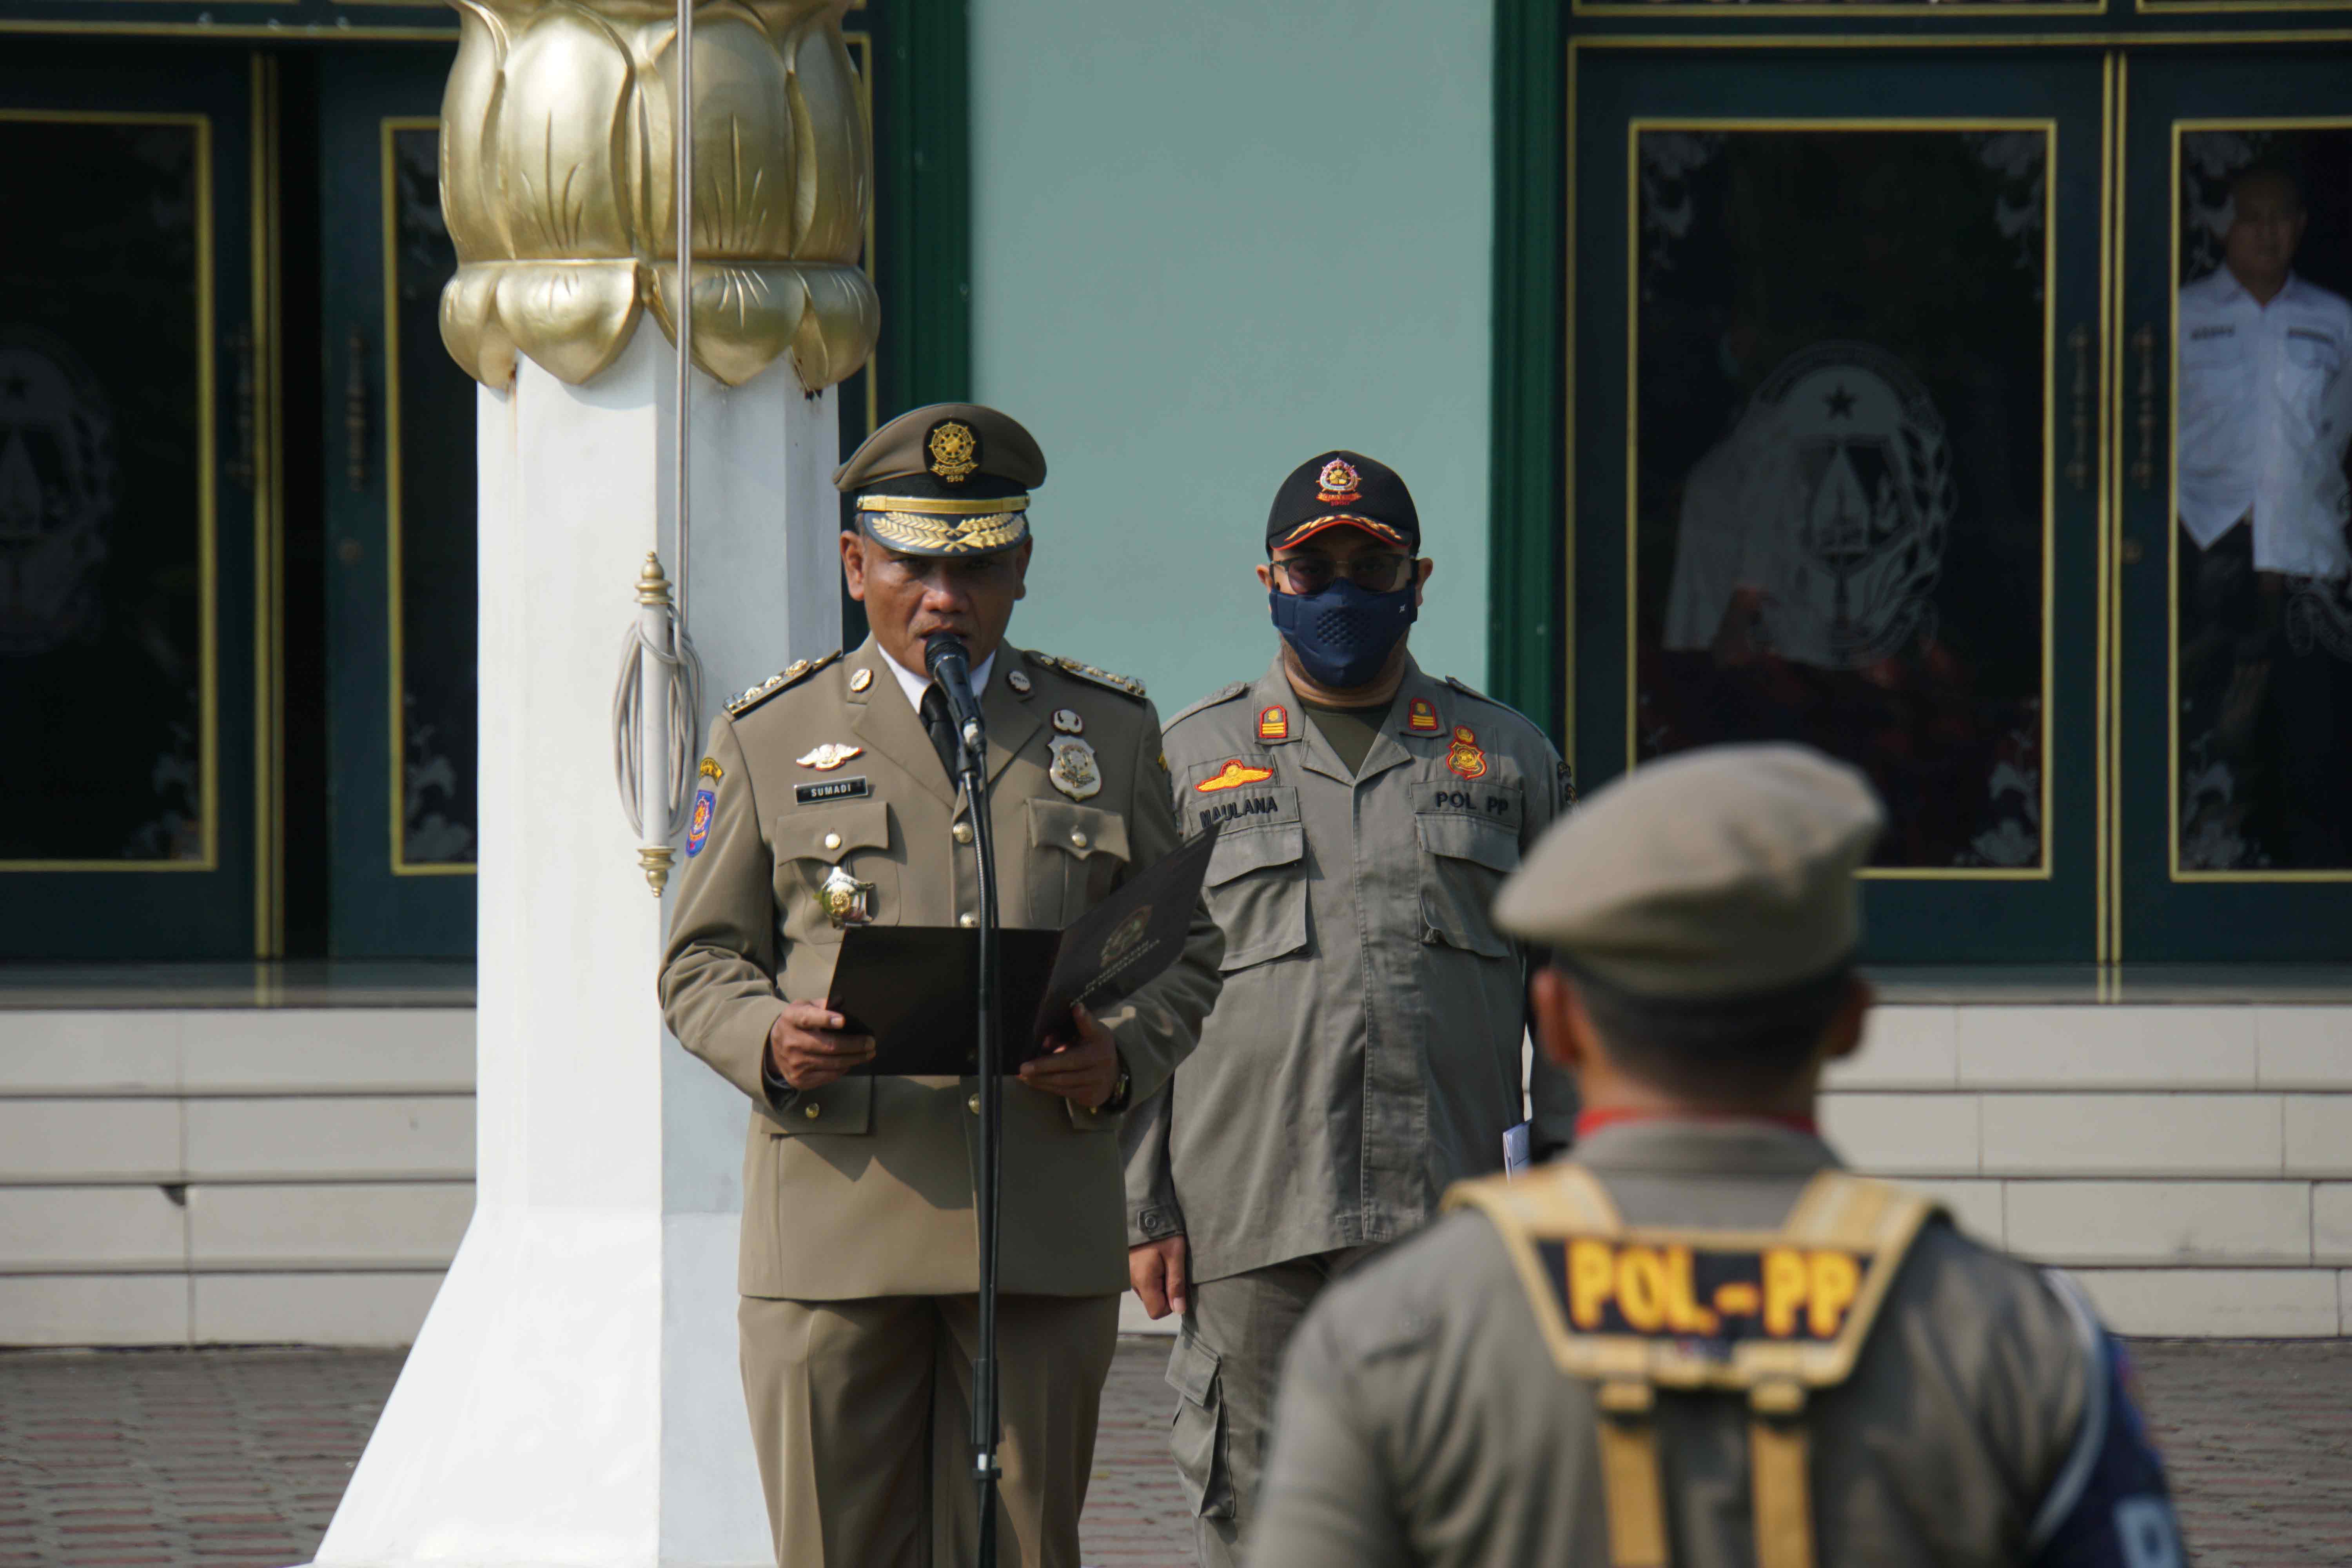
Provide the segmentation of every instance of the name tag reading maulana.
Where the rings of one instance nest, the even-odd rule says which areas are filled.
[[[1571,1330],[1582,1333],[1723,1342],[1827,1342],[1837,1339],[1863,1283],[1869,1255],[1839,1248],[1786,1246],[1715,1247],[1664,1240],[1570,1238],[1538,1242],[1538,1254]]]

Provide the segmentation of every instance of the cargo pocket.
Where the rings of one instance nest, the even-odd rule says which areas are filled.
[[[1202,1518],[1231,1519],[1235,1511],[1228,1462],[1226,1421],[1222,1401],[1220,1357],[1186,1331],[1180,1331],[1165,1377],[1180,1396],[1172,1417],[1171,1447],[1179,1472],[1195,1513]]]
[[[1033,797],[1026,802],[1029,850],[1029,924],[1043,929],[1059,929],[1108,896],[1119,873],[1129,863],[1130,850],[1125,818],[1115,813],[1070,803]]]
[[[1228,973],[1301,950],[1307,944],[1307,891],[1305,880],[1305,842],[1302,826],[1296,823],[1245,829],[1224,828],[1213,852],[1204,879],[1210,913],[1223,932],[1226,945],[1219,968]]]
[[[1490,909],[1505,878],[1521,862],[1517,837],[1506,826],[1460,813],[1423,811],[1416,814],[1416,828],[1422,852],[1421,895],[1424,942],[1443,944],[1486,957],[1507,957],[1512,946],[1493,926]]]
[[[784,920],[784,935],[790,942],[837,945],[845,928],[835,926],[820,901],[824,884],[836,869],[863,886],[867,924],[896,924],[900,921],[898,864],[904,854],[892,855],[889,810],[883,801],[866,801],[798,809],[777,818],[772,830],[775,868],[773,889]]]

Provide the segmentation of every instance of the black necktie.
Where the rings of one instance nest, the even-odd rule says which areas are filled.
[[[919,706],[919,712],[933,745],[951,784],[960,781],[961,742],[956,733],[947,700],[938,686],[934,683],[925,689]]]

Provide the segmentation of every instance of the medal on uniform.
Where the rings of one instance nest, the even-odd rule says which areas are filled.
[[[1052,727],[1059,733],[1069,735],[1082,734],[1085,726],[1083,717],[1074,710],[1066,708],[1055,710],[1051,716]]]
[[[873,919],[872,898],[876,884],[855,879],[845,868],[835,865],[820,887],[819,900],[835,930],[870,923]]]
[[[823,771],[833,771],[862,752],[863,747],[837,742],[827,742],[818,746],[796,760],[798,765]]]
[[[1102,785],[1094,750],[1089,742],[1074,736],[1057,736],[1049,744],[1052,759],[1047,777],[1056,789],[1073,800],[1083,800],[1098,793]]]
[[[1007,682],[1013,691],[1024,696],[1030,693],[1033,684],[1030,677],[1025,673],[1017,669],[1008,673]]]
[[[1477,745],[1475,732],[1469,726],[1455,726],[1445,763],[1449,769],[1465,779],[1475,779],[1484,776],[1489,771],[1486,752]]]

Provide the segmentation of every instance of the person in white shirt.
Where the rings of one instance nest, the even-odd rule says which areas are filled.
[[[2292,270],[2308,219],[2300,185],[2284,169],[2262,163],[2235,175],[2221,267],[2179,289],[2178,500],[2180,525],[2198,553],[2195,572],[2184,575],[2182,671],[2192,706],[2210,720],[2213,749],[2233,772],[2233,795],[2258,854],[2300,869],[2345,863],[2349,824],[2339,800],[2352,718],[2342,710],[2352,689],[2336,650],[2294,632],[2291,602],[2298,595],[2335,595],[2352,574],[2352,493],[2343,460],[2352,427],[2352,303]]]

